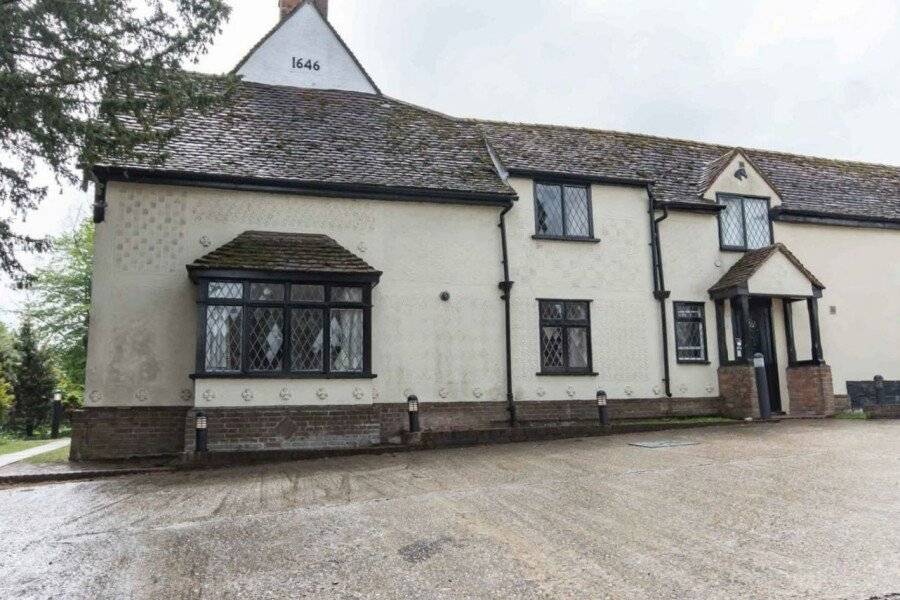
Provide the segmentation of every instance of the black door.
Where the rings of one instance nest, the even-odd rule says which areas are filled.
[[[772,317],[772,303],[770,298],[750,298],[750,357],[759,351],[764,357],[766,366],[771,412],[781,412],[780,392],[777,360],[773,336]]]

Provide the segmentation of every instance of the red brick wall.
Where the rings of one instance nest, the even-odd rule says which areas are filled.
[[[829,416],[835,414],[835,401],[833,389],[831,370],[828,365],[816,365],[812,366],[805,366],[789,367],[786,371],[786,376],[790,401],[790,414],[800,416]]]
[[[72,439],[70,457],[75,461],[114,459],[137,457],[175,455],[183,452],[186,407],[111,407],[82,409],[72,412]]]
[[[732,365],[720,367],[718,371],[719,388],[722,399],[722,415],[734,418],[760,417],[759,407],[754,369],[752,365]]]

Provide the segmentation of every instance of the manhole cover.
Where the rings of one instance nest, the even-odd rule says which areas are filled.
[[[636,442],[628,444],[630,445],[647,448],[658,448],[684,446],[697,445],[698,442],[679,440],[658,440],[656,441]]]

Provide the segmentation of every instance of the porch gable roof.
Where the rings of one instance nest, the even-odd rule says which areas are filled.
[[[716,298],[737,295],[738,290],[749,292],[749,281],[763,266],[771,257],[778,253],[784,256],[809,282],[816,291],[820,291],[826,288],[801,262],[783,243],[778,243],[745,253],[708,291],[712,297]]]

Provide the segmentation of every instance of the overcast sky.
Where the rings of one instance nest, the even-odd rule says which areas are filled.
[[[900,4],[895,0],[838,1],[750,0],[740,3],[718,1],[594,0],[330,0],[330,19],[385,94],[458,116],[583,126],[628,131],[848,159],[900,165]],[[231,0],[233,11],[229,26],[201,63],[202,71],[227,72],[278,19],[277,0]],[[55,234],[72,227],[88,210],[89,196],[74,189],[52,197],[20,229],[39,235]],[[0,318],[9,321],[22,296],[4,288],[0,290]]]

